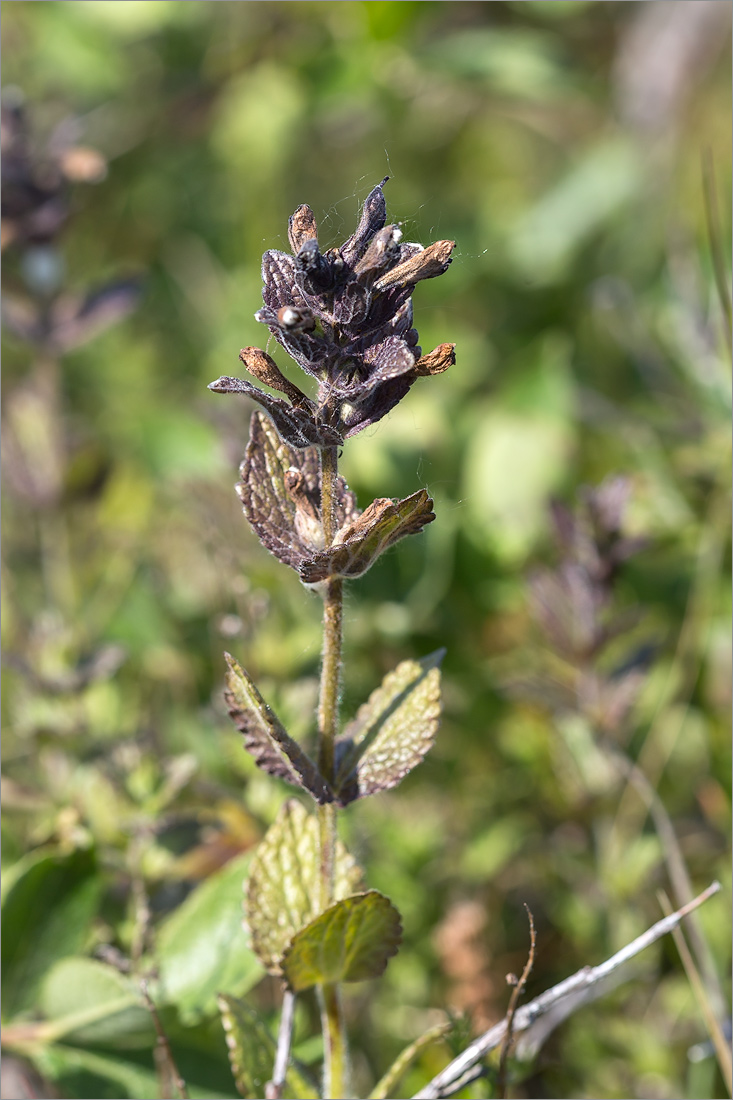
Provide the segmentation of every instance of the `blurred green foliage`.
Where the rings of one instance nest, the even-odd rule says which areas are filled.
[[[717,201],[730,190],[729,5],[717,3],[220,2],[165,0],[3,2],[3,81],[22,89],[36,147],[63,125],[107,160],[107,178],[73,184],[69,220],[45,249],[10,240],[2,273],[11,298],[42,300],[37,264],[51,262],[67,294],[85,294],[115,278],[143,278],[137,311],[60,357],[37,351],[5,325],[4,477],[4,1005],[13,1051],[29,1056],[63,1096],[156,1097],[152,1028],[132,979],[91,958],[102,944],[160,967],[153,992],[191,1096],[236,1096],[213,994],[244,995],[261,977],[239,928],[238,887],[249,854],[284,798],[245,754],[222,706],[223,648],[235,652],[295,737],[312,734],[320,645],[319,605],[249,532],[231,487],[247,436],[248,408],[207,392],[208,381],[235,370],[238,348],[266,340],[256,321],[261,251],[285,245],[287,217],[301,201],[313,206],[328,245],[348,235],[363,196],[387,173],[389,212],[412,240],[457,239],[451,272],[418,288],[415,314],[423,348],[455,340],[458,363],[344,448],[343,469],[362,506],[376,496],[404,496],[425,484],[435,498],[438,522],[382,559],[347,595],[344,709],[347,718],[397,661],[447,646],[445,715],[434,754],[398,791],[358,803],[345,814],[348,844],[403,913],[406,941],[381,982],[348,992],[356,1080],[362,1095],[403,1047],[451,1006],[473,1013],[477,1027],[501,1018],[509,996],[503,975],[521,971],[529,943],[523,902],[533,910],[539,947],[528,995],[611,953],[659,917],[658,888],[668,889],[664,841],[597,749],[592,731],[542,705],[508,699],[504,686],[512,670],[533,663],[540,643],[527,609],[526,578],[531,566],[550,557],[548,502],[620,472],[633,482],[628,531],[650,542],[621,575],[616,598],[642,615],[634,636],[652,660],[626,750],[645,767],[671,819],[694,886],[730,877],[729,621],[730,360],[715,263],[730,271],[728,205]],[[724,1096],[713,1058],[690,1062],[687,1049],[706,1040],[702,1017],[670,941],[643,955],[635,979],[572,1017],[550,1037],[533,1065],[513,1066],[512,1096]],[[718,974],[728,973],[729,921],[723,894],[699,913]],[[305,997],[296,1020],[296,1055],[306,1064],[319,1058],[312,1007]],[[446,1047],[430,1048],[400,1086],[408,1096],[446,1062]],[[249,995],[273,1020],[280,995],[267,979]]]

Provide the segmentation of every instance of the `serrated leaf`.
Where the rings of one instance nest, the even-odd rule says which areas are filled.
[[[387,790],[395,786],[422,760],[433,744],[440,718],[441,700],[439,663],[446,652],[442,649],[421,660],[406,660],[389,673],[347,726],[337,742],[337,776],[335,786],[339,801],[343,806],[360,797]]]
[[[155,1100],[160,1096],[159,1085],[155,1074],[148,1069],[123,1058],[57,1044],[34,1051],[34,1061],[37,1067],[44,1075],[55,1083],[58,1095],[72,1097],[107,1097],[136,1098],[140,1100]]]
[[[320,503],[320,472],[318,451],[314,448],[296,449],[283,442],[271,420],[260,412],[254,412],[250,425],[250,438],[240,470],[241,482],[236,485],[244,513],[263,545],[281,561],[297,570],[324,542],[318,511]],[[337,528],[351,523],[358,514],[355,495],[349,491],[343,478],[338,478],[335,517]],[[311,504],[311,515],[303,508],[299,508],[285,484],[291,470],[300,475],[302,500]]]
[[[241,903],[243,886],[252,854],[247,853],[229,861],[224,868],[201,883],[163,923],[158,934],[156,956],[160,978],[160,991],[158,995],[162,1002],[175,1005],[184,1023],[191,1024],[216,1012],[216,996],[219,991],[243,994],[261,978],[262,972],[257,959],[248,945],[241,924]]]
[[[265,1095],[265,1086],[272,1076],[276,1049],[276,1044],[261,1016],[249,1005],[231,996],[221,995],[218,1000],[232,1072],[239,1094],[247,1100],[257,1100]],[[315,1100],[319,1094],[296,1065],[290,1063],[286,1077],[287,1092],[298,1100]]]
[[[223,375],[207,387],[216,393],[239,393],[245,395],[266,409],[272,420],[272,424],[286,444],[298,449],[338,445],[343,442],[342,437],[333,428],[317,423],[313,413],[307,408],[290,405],[284,399],[265,392],[246,380]]]
[[[225,658],[229,667],[225,697],[231,717],[244,736],[245,748],[251,753],[259,767],[269,774],[283,779],[311,794],[315,801],[322,804],[333,801],[333,792],[312,761],[288,734],[270,707],[266,704],[247,672],[226,652]]]
[[[417,533],[427,524],[434,520],[433,501],[423,489],[398,502],[387,498],[376,499],[353,523],[338,532],[336,543],[328,550],[317,553],[300,565],[299,574],[304,583],[317,583],[330,576],[357,577],[366,572],[383,552],[403,537]]]
[[[245,914],[252,938],[253,949],[270,973],[281,975],[281,958],[292,938],[318,915],[319,867],[318,821],[315,816],[309,815],[299,802],[291,800],[284,804],[278,817],[259,846],[252,862],[245,904]],[[334,898],[340,899],[355,893],[362,885],[362,871],[343,845],[337,841],[334,865]]]
[[[364,980],[377,977],[383,973],[388,961],[398,951],[402,931],[399,913],[387,898],[379,892],[373,890],[344,898],[328,908],[306,927],[295,935],[282,960],[282,968],[285,979],[292,990],[299,992],[315,985]]]

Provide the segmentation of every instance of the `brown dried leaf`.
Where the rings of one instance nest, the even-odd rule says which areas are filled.
[[[317,240],[317,224],[315,216],[311,208],[306,203],[298,207],[289,220],[288,227],[288,239],[294,256],[298,254],[307,240]]]
[[[317,529],[302,500],[298,501],[299,494],[307,502],[309,511],[312,502],[320,500],[320,472],[318,452],[314,448],[294,449],[281,439],[271,420],[260,412],[255,412],[251,418],[250,439],[240,471],[242,481],[236,486],[245,515],[265,547],[284,563],[299,571],[303,562],[312,557],[319,547],[312,539]],[[351,523],[358,513],[355,497],[342,478],[338,478],[335,520],[340,527]],[[293,471],[301,476],[294,479]],[[297,492],[293,488],[297,480]]]
[[[326,425],[317,423],[308,409],[289,405],[282,399],[264,392],[245,380],[226,376],[222,376],[207,387],[215,393],[239,393],[247,396],[267,410],[283,440],[292,447],[302,449],[314,446],[336,446],[344,441],[339,433]]]
[[[456,363],[455,344],[443,343],[427,354],[418,359],[414,368],[418,376],[432,376],[443,372]]]
[[[413,285],[419,281],[438,276],[444,273],[451,262],[450,254],[455,246],[455,241],[444,240],[435,242],[403,262],[394,267],[379,278],[374,285],[374,289],[381,292],[391,287]]]
[[[434,520],[433,501],[423,489],[400,501],[383,498],[377,499],[353,522],[339,531],[333,546],[304,560],[298,568],[303,583],[317,583],[331,576],[354,578],[366,572],[386,549],[405,536],[417,533],[427,524]]]
[[[239,358],[249,372],[261,382],[280,392],[284,393],[294,405],[300,405],[306,409],[312,404],[304,393],[284,376],[275,362],[264,350],[252,346],[241,349]]]

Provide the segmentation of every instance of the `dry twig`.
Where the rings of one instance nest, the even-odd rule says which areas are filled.
[[[532,912],[525,903],[530,929],[530,948],[526,964],[518,981],[514,975],[507,975],[507,981],[514,986],[504,1022],[506,1026],[505,1034],[501,1046],[497,1079],[497,1097],[501,1100],[506,1096],[506,1067],[513,1040],[513,1026],[519,998],[524,989],[534,963],[536,946],[536,932]]]
[[[294,1020],[295,993],[285,988],[283,999],[276,1053],[272,1078],[265,1086],[265,1100],[280,1100],[286,1077],[289,1062]]]
[[[527,1030],[533,1022],[571,994],[590,990],[643,950],[677,927],[682,919],[720,890],[720,884],[716,881],[688,904],[662,919],[603,963],[595,967],[587,966],[516,1010],[512,1023],[514,1033]],[[419,1092],[413,1096],[413,1100],[437,1100],[451,1095],[471,1079],[469,1072],[492,1050],[501,1044],[507,1032],[507,1020],[504,1019],[477,1039]]]

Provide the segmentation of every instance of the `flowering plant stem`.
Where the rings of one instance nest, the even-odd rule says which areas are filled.
[[[342,636],[343,579],[331,577],[324,584],[323,651],[318,712],[318,752],[319,770],[328,783],[333,783],[335,776],[334,746],[338,727],[339,694]],[[319,990],[324,1048],[324,1098],[346,1097],[348,1055],[346,1036],[338,984],[322,985]],[[337,835],[335,806],[331,803],[318,806],[320,886],[320,909],[324,910],[333,903],[334,855]],[[334,511],[337,487],[338,451],[336,447],[321,448],[321,510],[325,550],[331,546],[335,533]]]

